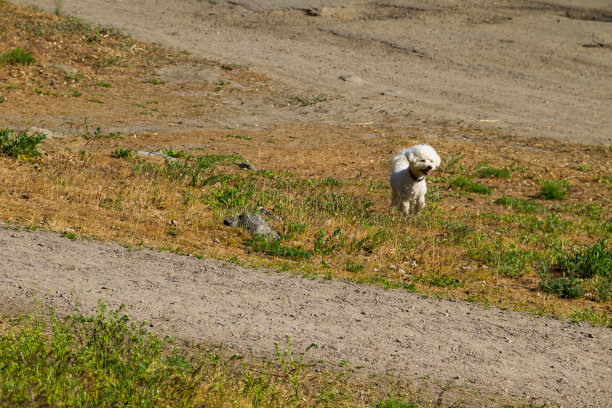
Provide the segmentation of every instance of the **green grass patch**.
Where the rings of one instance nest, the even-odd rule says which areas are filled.
[[[449,183],[451,188],[458,189],[463,191],[472,192],[485,195],[490,195],[492,192],[492,188],[482,184],[475,182],[472,178],[468,177],[460,176],[455,176],[450,179]]]
[[[570,186],[569,182],[566,180],[542,180],[540,184],[541,190],[539,194],[540,198],[551,200],[565,200],[569,192]]]
[[[538,203],[531,200],[509,197],[498,197],[494,202],[495,204],[509,208],[511,208],[518,212],[530,213],[542,211],[542,206]]]
[[[540,286],[545,292],[555,293],[561,297],[570,298],[581,297],[583,293],[583,285],[588,284],[594,288],[596,300],[604,302],[612,298],[612,250],[608,248],[608,241],[603,239],[592,245],[568,246],[568,249],[555,248],[555,255],[552,261],[542,264],[540,271],[542,281]]]
[[[40,152],[38,150],[38,146],[44,141],[46,137],[44,133],[41,133],[30,135],[24,132],[16,132],[11,129],[0,129],[0,154],[6,156],[27,158],[40,156]]]
[[[146,79],[148,80],[144,80],[143,83],[146,83],[154,85],[160,85],[165,84],[165,81],[158,79]]]
[[[295,248],[287,246],[281,244],[280,240],[266,239],[268,238],[256,235],[245,242],[246,246],[254,251],[264,253],[268,255],[282,257],[282,258],[299,259],[308,259],[312,256],[310,252],[299,248]]]
[[[10,51],[0,54],[0,64],[11,65],[28,65],[36,63],[36,58],[29,54],[29,53],[18,47]]]
[[[483,165],[477,167],[474,172],[474,176],[481,178],[510,178],[510,170],[503,168],[497,168],[489,166]]]

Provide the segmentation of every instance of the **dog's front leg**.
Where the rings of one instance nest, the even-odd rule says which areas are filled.
[[[402,209],[404,214],[406,215],[410,215],[410,202],[408,201],[402,201]]]
[[[417,213],[424,209],[426,205],[424,196],[419,197],[419,198],[415,204],[415,208],[414,209],[416,213]]]

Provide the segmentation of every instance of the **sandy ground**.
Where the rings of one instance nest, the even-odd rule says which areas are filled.
[[[250,1],[149,0],[65,1],[63,11],[93,23],[116,27],[139,39],[158,43],[231,64],[242,64],[277,81],[284,94],[325,99],[325,103],[281,108],[265,99],[234,100],[235,115],[180,121],[182,128],[195,129],[204,127],[263,128],[281,123],[392,124],[430,128],[456,124],[498,128],[511,135],[554,138],[571,142],[610,145],[612,141],[612,4],[606,0],[538,2],[528,1],[343,1]],[[380,372],[391,370],[414,379],[427,375],[444,382],[556,402],[566,406],[612,407],[612,331],[454,302],[425,299],[405,291],[386,290],[336,281],[309,280],[152,251],[131,251],[117,245],[90,241],[73,241],[45,232],[31,233],[0,229],[0,283],[7,306],[23,307],[35,298],[64,312],[93,310],[100,297],[112,305],[127,304],[127,312],[136,320],[147,320],[154,331],[180,338],[232,344],[239,350],[267,353],[288,334],[298,350],[315,341],[319,346],[311,355],[334,364],[342,360]],[[211,71],[184,65],[157,73],[166,79],[189,80]],[[53,12],[55,1],[19,0],[20,4],[32,4]],[[131,131],[148,130],[149,124],[124,123]]]
[[[233,118],[227,125],[234,127],[259,127],[278,122],[299,120],[336,123],[375,122],[409,122],[415,124],[473,125],[497,128],[521,136],[545,136],[578,143],[611,145],[612,141],[612,5],[608,0],[560,0],[542,1],[520,0],[409,1],[399,0],[372,1],[362,0],[335,1],[317,0],[132,0],[65,0],[62,11],[89,22],[118,28],[134,37],[232,63],[248,65],[251,69],[280,80],[297,95],[327,98],[324,108],[308,111],[279,109],[271,104],[258,106],[256,115],[247,114]],[[18,0],[19,4],[34,5],[49,11],[54,11],[55,0]],[[198,71],[194,66],[191,72],[182,72],[184,79]]]

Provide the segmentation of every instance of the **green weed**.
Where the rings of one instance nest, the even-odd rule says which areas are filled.
[[[0,65],[4,64],[9,65],[28,65],[36,63],[36,59],[31,55],[22,49],[18,47],[10,51],[0,54]]]
[[[121,148],[117,148],[112,152],[112,156],[116,158],[125,158],[129,159],[134,157],[137,154],[131,149]]]
[[[540,288],[547,293],[553,293],[562,298],[572,299],[582,297],[583,295],[583,290],[580,284],[580,280],[574,277],[556,277],[544,276],[540,284]]]
[[[305,351],[300,354],[298,359],[293,353],[289,335],[286,335],[286,348],[281,352],[279,345],[275,342],[276,354],[279,362],[282,368],[290,382],[293,388],[293,406],[297,408],[300,400],[300,377],[305,367],[304,361],[303,361],[306,354],[312,348],[317,347],[316,343],[312,343],[307,347]]]
[[[569,191],[570,186],[568,180],[542,180],[540,184],[541,190],[539,196],[540,198],[552,200],[565,200]]]
[[[469,192],[474,192],[479,194],[490,195],[492,192],[492,188],[474,181],[471,178],[462,176],[456,176],[450,179],[450,187]]]
[[[595,312],[590,308],[587,308],[583,310],[574,310],[569,317],[569,320],[573,323],[577,323],[585,321],[594,326],[608,327],[612,327],[612,320],[604,313],[599,314]]]
[[[510,170],[501,168],[497,168],[485,165],[481,165],[476,167],[474,174],[476,177],[483,178],[510,178]]]
[[[256,235],[245,242],[245,245],[254,251],[264,253],[268,255],[294,259],[310,259],[311,253],[303,249],[290,247],[289,246],[281,245],[280,240],[273,240],[260,236]]]
[[[162,150],[162,154],[174,158],[184,158],[188,157],[188,154],[186,152],[182,151],[175,151],[172,149],[165,149],[167,150]]]
[[[601,239],[597,243],[586,246],[570,246],[566,249],[555,248],[555,258],[550,262],[542,264],[539,272],[542,279],[541,288],[548,292],[557,294],[562,297],[574,298],[582,296],[583,291],[582,284],[588,280],[595,286],[597,300],[601,302],[609,300],[612,296],[612,250],[608,249],[606,240]]]
[[[33,135],[29,135],[24,132],[14,133],[15,131],[11,129],[0,129],[0,155],[16,157],[22,157],[27,158],[40,156],[40,152],[38,150],[38,146],[44,141],[46,137],[44,133],[40,133]]]
[[[154,85],[160,85],[165,84],[165,81],[158,79],[146,79],[148,80],[144,80],[143,83],[146,83]]]

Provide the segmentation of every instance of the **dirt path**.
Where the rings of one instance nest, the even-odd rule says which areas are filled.
[[[577,325],[457,302],[429,299],[402,290],[387,290],[335,280],[307,279],[281,274],[250,270],[209,260],[143,250],[130,250],[118,245],[92,241],[72,241],[52,233],[15,231],[2,228],[0,232],[0,283],[3,298],[11,305],[25,305],[33,298],[54,306],[60,313],[73,312],[77,306],[85,313],[95,310],[99,298],[116,307],[124,302],[128,314],[136,321],[146,320],[154,331],[179,338],[232,344],[240,351],[273,352],[274,342],[282,343],[288,333],[296,350],[302,350],[313,341],[320,346],[308,356],[334,363],[347,360],[350,364],[379,372],[393,371],[412,379],[427,375],[442,382],[558,402],[566,406],[611,407],[612,395],[611,379],[612,330]]]
[[[298,96],[328,99],[323,108],[281,110],[273,104],[257,106],[256,115],[249,113],[226,124],[235,127],[255,127],[286,120],[344,123],[366,122],[383,123],[398,121],[420,125],[437,124],[489,126],[522,136],[544,136],[572,142],[609,145],[612,141],[612,4],[607,0],[561,0],[539,1],[524,0],[412,1],[392,0],[382,1],[354,0],[338,2],[319,0],[171,0],[104,0],[65,0],[62,11],[80,17],[89,22],[118,28],[135,37],[231,63],[246,64],[254,70],[279,79]],[[54,11],[55,0],[17,0],[21,4],[33,4],[48,11]]]

